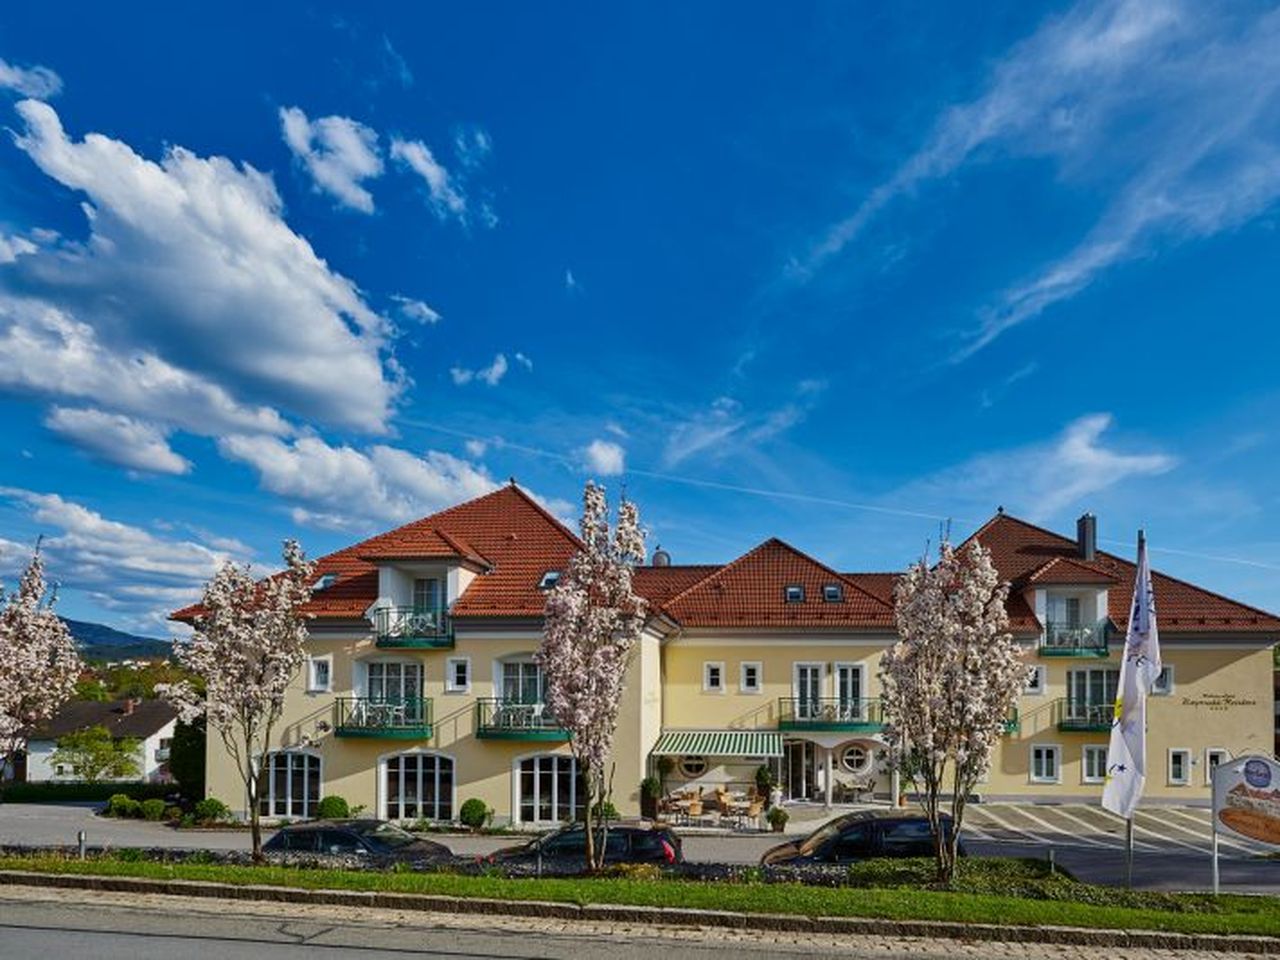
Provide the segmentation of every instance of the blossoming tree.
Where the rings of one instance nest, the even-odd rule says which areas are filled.
[[[547,709],[570,735],[569,745],[587,794],[584,809],[587,869],[603,867],[604,843],[597,845],[596,827],[610,794],[611,780],[608,769],[626,670],[644,622],[645,602],[632,591],[632,569],[644,556],[645,546],[636,505],[625,500],[618,506],[616,527],[611,531],[605,489],[590,481],[584,489],[581,528],[583,547],[571,560],[546,599],[543,640],[535,657],[544,674]]]
[[[69,629],[54,611],[54,598],[47,590],[42,559],[38,548],[21,578],[16,592],[0,596],[0,768],[12,765],[25,746],[29,728],[51,718],[66,700],[72,697],[82,664]]]
[[[159,693],[179,708],[183,723],[204,715],[208,731],[217,733],[236,766],[245,788],[249,811],[254,859],[261,859],[260,800],[264,758],[272,745],[272,736],[282,712],[287,687],[304,663],[305,615],[301,608],[311,597],[310,582],[315,567],[291,539],[283,547],[284,570],[278,574],[258,582],[247,567],[227,562],[206,585],[192,637],[174,643],[175,659],[203,685],[204,693],[189,681],[156,686]]]
[[[880,669],[885,735],[905,774],[914,782],[934,837],[938,879],[948,884],[955,874],[957,846],[967,799],[990,766],[992,754],[1026,681],[1027,668],[1018,645],[1007,630],[1008,620],[1005,604],[1010,586],[1001,582],[987,550],[976,541],[959,553],[944,539],[934,566],[921,559],[898,582],[895,589],[895,614],[900,639],[882,656]],[[951,829],[943,831],[943,812],[951,814]]]

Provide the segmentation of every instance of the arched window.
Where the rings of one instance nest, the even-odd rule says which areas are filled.
[[[840,754],[840,765],[848,772],[858,774],[863,773],[870,767],[871,753],[863,744],[852,744],[844,748]]]
[[[708,768],[708,764],[704,757],[698,756],[683,756],[679,762],[679,769],[682,776],[689,779],[693,779],[702,776]]]
[[[524,823],[552,823],[579,819],[582,813],[586,791],[580,783],[574,758],[563,755],[544,755],[522,759],[518,767],[518,796],[520,821]]]
[[[384,776],[385,818],[391,820],[406,820],[423,819],[448,821],[453,819],[454,807],[454,761],[448,757],[427,753],[403,753],[386,758]]]
[[[301,751],[275,751],[267,754],[264,760],[266,779],[260,799],[260,811],[263,816],[298,818],[314,817],[314,809],[320,798],[321,768],[320,758],[312,753]]]

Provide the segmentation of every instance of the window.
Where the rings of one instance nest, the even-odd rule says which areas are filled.
[[[825,584],[823,587],[823,596],[824,602],[831,603],[838,603],[843,601],[843,592],[841,584]]]
[[[560,571],[554,570],[547,570],[542,576],[538,585],[540,590],[549,590],[557,584],[561,575]]]
[[[530,660],[514,660],[502,662],[501,689],[501,697],[506,703],[525,704],[538,704],[543,702],[544,685],[542,672],[539,665]]]
[[[314,816],[314,808],[320,798],[320,758],[313,754],[300,751],[280,751],[267,754],[264,763],[267,772],[265,793],[260,799],[260,811],[263,816],[307,818]]]
[[[709,692],[720,693],[724,692],[724,662],[704,662],[703,669],[703,692]]]
[[[312,584],[312,592],[320,592],[327,589],[337,582],[338,578],[338,574],[334,573],[325,573]]]
[[[933,852],[932,832],[927,820],[922,818],[896,821],[886,821],[882,828],[882,851],[886,856],[931,856]]]
[[[865,772],[870,765],[871,757],[870,751],[864,746],[860,744],[846,746],[840,754],[840,766],[849,773],[859,774]]]
[[[309,659],[308,684],[308,692],[327,692],[331,690],[332,670],[332,662],[329,656],[315,657]]]
[[[471,683],[470,678],[470,658],[449,658],[446,662],[445,693],[469,693]]]
[[[795,715],[797,719],[804,720],[819,719],[822,715],[821,693],[824,664],[818,663],[796,663],[793,668],[794,672]]]
[[[760,662],[742,662],[740,666],[740,692],[746,694],[755,694],[761,691],[762,666]]]
[[[1169,750],[1168,763],[1168,778],[1170,785],[1187,785],[1190,780],[1191,752],[1183,748],[1174,748]]]
[[[1150,693],[1154,696],[1166,696],[1171,695],[1174,691],[1174,669],[1172,664],[1165,664],[1152,685]]]
[[[413,607],[416,612],[432,612],[440,610],[444,606],[443,599],[442,581],[435,578],[420,578],[414,580],[413,599]]]
[[[354,854],[359,850],[363,850],[364,846],[354,834],[339,830],[325,830],[319,832],[319,852],[335,855]]]
[[[1049,596],[1046,602],[1047,621],[1055,625],[1071,628],[1077,628],[1081,626],[1081,602],[1079,597],[1055,597]]]
[[[1031,781],[1037,783],[1060,783],[1060,747],[1053,745],[1033,745],[1031,753]]]
[[[1212,785],[1212,777],[1215,770],[1220,764],[1224,764],[1230,761],[1230,752],[1224,749],[1218,748],[1207,748],[1205,752],[1205,785]]]
[[[1093,668],[1070,671],[1067,677],[1068,700],[1066,706],[1066,720],[1108,727],[1112,720],[1119,682],[1119,670],[1112,668]]]
[[[1099,745],[1088,745],[1083,748],[1083,767],[1082,782],[1087,783],[1104,783],[1107,771],[1107,757],[1108,747]]]
[[[784,587],[784,598],[786,603],[796,603],[803,602],[805,598],[804,593],[804,586],[797,584],[791,584]]]
[[[448,821],[453,818],[454,764],[452,758],[431,754],[406,753],[391,757],[385,763],[385,819],[394,820],[423,819]]]
[[[685,756],[680,759],[678,766],[681,775],[689,779],[693,779],[698,777],[705,773],[708,768],[708,764],[704,757],[700,756]]]
[[[386,661],[376,661],[368,664],[368,699],[382,702],[421,698],[423,678],[421,664],[416,662]]]
[[[562,755],[544,755],[521,760],[518,769],[518,806],[520,821],[526,823],[551,823],[577,819],[581,816],[585,792],[581,787],[574,758]]]
[[[863,686],[863,669],[861,664],[837,663],[835,669],[837,704],[837,717],[842,722],[859,722],[865,720],[864,709],[864,702],[862,698]]]
[[[869,824],[855,824],[843,832],[823,851],[823,859],[838,862],[856,860],[870,856],[872,849],[872,830]]]
[[[1024,689],[1024,693],[1028,695],[1043,695],[1046,684],[1046,665],[1037,665],[1029,668],[1027,680]]]

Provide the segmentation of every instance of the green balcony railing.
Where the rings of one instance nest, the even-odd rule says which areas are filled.
[[[778,727],[782,730],[851,731],[877,731],[884,724],[880,699],[830,698],[781,698],[778,703]]]
[[[1003,731],[1005,735],[1013,735],[1019,733],[1021,729],[1021,724],[1019,711],[1017,706],[1013,706],[1006,716],[1003,727]]]
[[[564,730],[541,702],[524,702],[492,698],[477,699],[476,737],[482,739],[536,740],[568,740],[568,733]]]
[[[1043,656],[1089,656],[1106,657],[1108,653],[1108,620],[1104,619],[1091,624],[1072,624],[1047,622],[1039,644],[1039,653]]]
[[[432,735],[432,701],[428,698],[344,698],[337,699],[337,720],[334,733],[340,737],[359,737],[401,739],[426,739]]]
[[[445,610],[398,606],[376,607],[374,614],[376,645],[381,648],[453,648],[454,642],[451,619]]]
[[[1054,703],[1056,725],[1060,731],[1093,732],[1105,732],[1111,730],[1114,713],[1114,701],[1082,700],[1062,697]]]

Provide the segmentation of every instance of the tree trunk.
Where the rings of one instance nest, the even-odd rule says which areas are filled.
[[[260,807],[259,799],[261,784],[261,771],[257,769],[257,764],[251,759],[249,763],[249,774],[246,780],[249,807],[252,853],[253,862],[262,862],[264,858],[262,851],[262,837]]]

